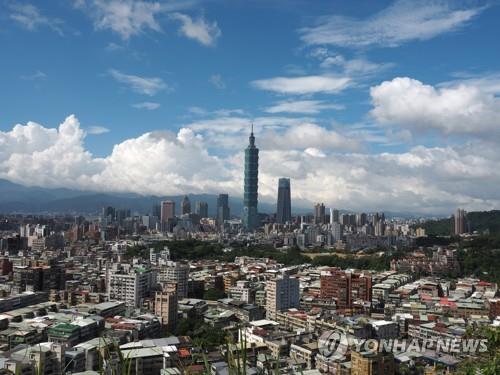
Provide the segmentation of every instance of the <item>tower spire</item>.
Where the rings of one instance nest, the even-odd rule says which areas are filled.
[[[251,123],[251,133],[249,137],[249,147],[255,147],[255,139],[253,131],[253,120]]]

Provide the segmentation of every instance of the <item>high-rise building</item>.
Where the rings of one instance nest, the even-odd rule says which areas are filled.
[[[367,223],[367,214],[365,213],[360,213],[356,214],[356,225],[357,227],[361,227]]]
[[[208,216],[208,203],[204,201],[197,201],[196,204],[195,209],[195,213],[201,218],[207,218]]]
[[[461,209],[457,209],[455,214],[454,217],[454,234],[456,235],[460,235],[466,232],[465,227],[465,210]]]
[[[114,220],[115,216],[115,210],[113,207],[109,206],[102,208],[102,217],[105,218],[109,219],[110,221]]]
[[[284,224],[291,221],[291,199],[290,178],[280,178],[278,184],[278,190],[277,211],[277,215],[276,219],[277,223]]]
[[[164,223],[168,221],[168,219],[173,219],[175,216],[175,202],[173,201],[162,201],[161,204],[161,222]]]
[[[221,194],[218,196],[217,203],[217,223],[220,227],[221,226],[223,225],[225,220],[229,220],[230,218],[230,211],[228,198],[228,194]]]
[[[179,299],[186,298],[188,294],[189,265],[181,262],[168,261],[159,271],[158,277],[158,281],[161,283],[175,282],[177,285],[177,294]]]
[[[283,311],[292,308],[298,308],[300,300],[299,285],[299,280],[294,278],[290,278],[288,274],[284,273],[281,277],[277,277],[276,279],[267,281],[266,286],[266,311],[268,319],[276,319],[276,312]]]
[[[314,223],[317,224],[324,224],[325,222],[325,205],[322,203],[317,203],[314,208],[315,208],[314,213]]]
[[[168,282],[163,285],[162,291],[156,292],[155,297],[155,315],[159,317],[163,326],[166,327],[169,332],[173,332],[177,325],[178,304],[177,287],[177,283],[173,282]]]
[[[190,214],[191,212],[191,204],[189,199],[187,195],[185,195],[181,203],[181,214],[183,215]]]
[[[331,233],[335,241],[343,240],[342,239],[343,235],[343,228],[342,224],[338,223],[339,222],[334,222],[332,225],[331,229]]]
[[[161,215],[161,205],[157,204],[156,204],[152,206],[152,208],[151,215],[157,218],[158,219],[160,219]]]
[[[253,132],[253,123],[252,125],[252,130],[249,139],[249,144],[245,150],[244,193],[243,224],[244,229],[248,231],[254,231],[259,226],[258,209],[258,164],[259,150],[255,145],[255,138]]]
[[[337,223],[339,223],[340,215],[339,210],[331,208],[330,209],[330,224]]]

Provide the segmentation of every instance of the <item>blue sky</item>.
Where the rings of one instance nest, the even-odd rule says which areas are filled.
[[[0,61],[0,146],[0,177],[28,185],[61,186],[102,191],[133,191],[143,194],[219,192],[241,195],[242,175],[241,158],[250,122],[254,121],[261,152],[260,200],[274,201],[279,176],[291,177],[293,198],[300,206],[323,200],[327,205],[350,209],[385,209],[444,214],[458,205],[470,209],[498,208],[500,195],[492,186],[500,181],[495,162],[500,159],[497,146],[500,117],[500,87],[499,8],[496,2],[445,1],[172,1],[94,0],[35,2],[3,1],[0,13],[0,41],[4,52]]]

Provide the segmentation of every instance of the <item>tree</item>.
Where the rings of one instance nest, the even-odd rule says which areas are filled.
[[[206,290],[202,299],[215,301],[224,298],[224,292],[221,290],[213,288]]]

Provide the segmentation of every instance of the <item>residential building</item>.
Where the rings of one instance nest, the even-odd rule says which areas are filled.
[[[270,319],[275,319],[277,312],[292,308],[298,308],[300,300],[299,285],[299,280],[289,277],[288,273],[285,273],[273,280],[266,281],[266,307],[267,317]]]
[[[160,318],[162,326],[166,327],[169,332],[173,332],[177,326],[178,304],[177,287],[177,283],[173,282],[166,282],[163,286],[162,291],[156,292],[155,299],[155,315]]]

